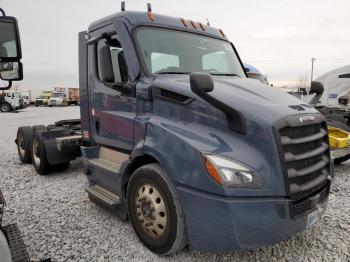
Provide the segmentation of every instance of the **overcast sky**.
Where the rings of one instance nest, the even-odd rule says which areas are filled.
[[[310,57],[316,57],[314,77],[338,67],[350,64],[350,0],[235,0],[215,1],[193,0],[130,0],[125,3],[127,9],[132,10],[145,11],[147,1],[152,3],[153,12],[168,15],[192,19],[196,21],[205,22],[205,18],[209,19],[212,26],[221,28],[235,45],[243,61],[252,64],[269,77],[270,82],[278,85],[294,82],[299,78],[305,76],[310,77],[311,65]],[[23,60],[25,77],[20,89],[50,89],[54,86],[78,86],[78,32],[85,30],[92,21],[120,11],[120,1],[111,0],[0,0],[0,6],[10,15],[18,18],[22,42]]]

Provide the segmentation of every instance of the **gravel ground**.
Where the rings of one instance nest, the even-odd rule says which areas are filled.
[[[0,113],[0,186],[8,203],[4,219],[5,224],[12,223],[18,223],[32,259],[39,259],[50,257],[57,261],[165,261],[169,260],[190,261],[209,261],[218,260],[241,261],[350,261],[350,161],[336,168],[336,177],[330,196],[328,209],[323,219],[311,228],[279,244],[253,251],[236,252],[221,254],[204,253],[184,251],[168,257],[158,257],[146,249],[138,240],[134,233],[130,224],[119,220],[108,211],[90,202],[84,190],[86,180],[82,172],[82,165],[79,160],[75,161],[66,172],[42,176],[37,175],[31,165],[24,165],[20,163],[14,141],[17,128],[22,125],[49,124],[61,119],[79,117],[79,107],[53,108],[39,108],[31,107],[16,113]]]

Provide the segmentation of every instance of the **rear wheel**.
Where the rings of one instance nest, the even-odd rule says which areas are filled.
[[[32,136],[31,143],[31,155],[32,163],[37,172],[41,175],[45,175],[52,171],[52,167],[49,163],[47,159],[46,151],[42,136],[38,133],[34,132]]]
[[[127,192],[127,201],[129,216],[136,234],[144,245],[154,253],[165,255],[173,253],[183,248],[186,243],[186,238],[183,212],[180,204],[175,194],[175,188],[172,182],[167,176],[159,164],[148,164],[136,170],[130,179]]]
[[[3,103],[1,104],[0,105],[0,111],[3,112],[11,112],[12,108],[10,107],[12,106],[7,103]]]
[[[16,140],[18,152],[20,159],[22,163],[30,164],[31,162],[30,145],[31,139],[33,132],[32,128],[29,126],[19,127],[17,134],[17,138]]]

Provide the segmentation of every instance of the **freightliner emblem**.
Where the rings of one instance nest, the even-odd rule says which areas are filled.
[[[305,123],[314,121],[315,119],[315,117],[313,116],[303,116],[299,118],[299,120],[301,123]]]

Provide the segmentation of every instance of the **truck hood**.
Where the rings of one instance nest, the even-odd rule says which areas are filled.
[[[278,120],[288,115],[312,113],[317,113],[316,110],[293,96],[278,89],[264,84],[259,81],[252,79],[231,77],[213,76],[214,84],[214,90],[208,94],[210,95],[244,114],[251,114],[270,119],[274,121]],[[197,99],[201,99],[191,91],[188,75],[161,75],[154,79],[153,86],[164,89]]]

